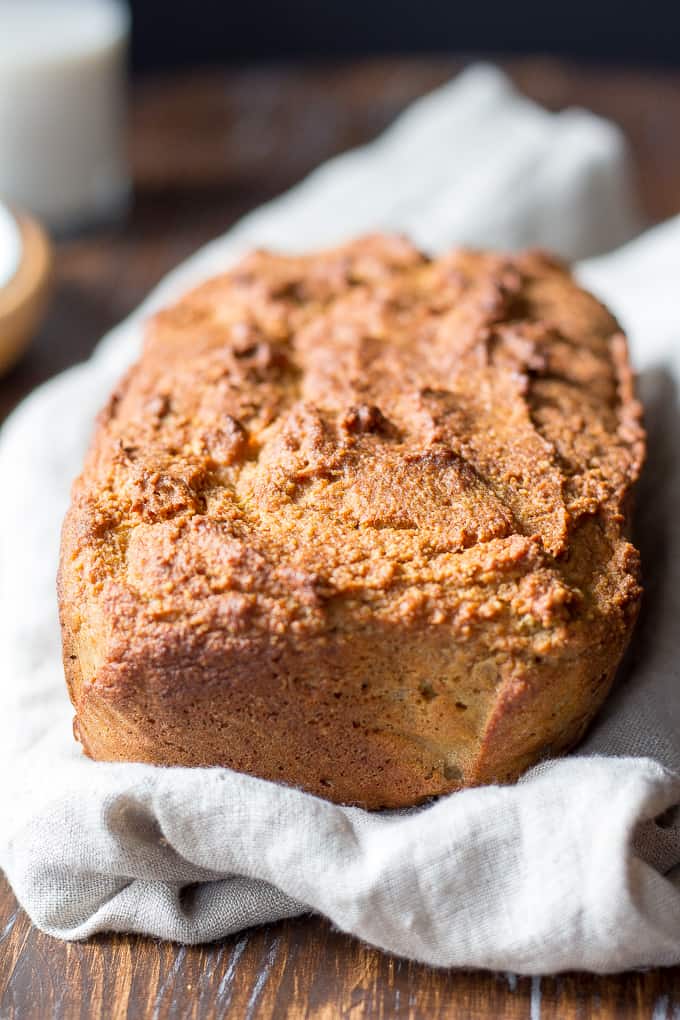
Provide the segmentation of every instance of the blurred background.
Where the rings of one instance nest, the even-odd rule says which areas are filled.
[[[496,0],[479,3],[457,3],[450,0],[298,0],[291,2],[235,3],[222,0],[133,0],[133,65],[142,70],[264,59],[309,59],[391,53],[478,52],[505,54],[544,53],[611,62],[618,60],[676,65],[680,62],[680,3],[671,0],[631,3],[602,0],[571,0],[567,3],[547,3],[543,0],[524,0],[518,3]]]

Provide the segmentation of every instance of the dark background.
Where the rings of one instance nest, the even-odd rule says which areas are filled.
[[[680,0],[530,0],[464,0],[305,0],[130,0],[133,13],[133,65],[142,70],[260,60],[333,57],[384,53],[445,52],[501,54],[538,53],[574,56],[599,61],[680,66]]]

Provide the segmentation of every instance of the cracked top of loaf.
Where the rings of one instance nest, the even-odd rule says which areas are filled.
[[[604,529],[620,525],[623,502],[642,458],[642,436],[621,334],[609,312],[575,284],[561,265],[541,252],[511,257],[458,250],[431,261],[400,237],[371,236],[320,255],[295,257],[255,251],[231,271],[199,287],[153,320],[140,363],[126,377],[104,411],[84,472],[75,487],[80,577],[110,604],[112,618],[135,605],[139,627],[182,617],[201,626],[304,630],[327,626],[341,608],[404,620],[431,617],[467,634],[477,618],[500,620],[518,610],[538,639],[585,596],[607,598],[607,591],[580,591],[577,566],[569,562],[570,535],[583,517],[598,516]],[[506,589],[503,580],[520,572],[524,581]]]

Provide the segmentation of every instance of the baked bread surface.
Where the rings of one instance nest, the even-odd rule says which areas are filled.
[[[103,412],[63,528],[59,589],[66,677],[76,713],[75,734],[92,758],[189,765],[221,765],[299,786],[330,799],[374,808],[403,806],[465,786],[513,779],[539,759],[574,745],[606,695],[634,624],[640,596],[637,552],[625,537],[630,489],[640,470],[644,440],[623,337],[610,313],[576,285],[562,264],[539,252],[511,256],[459,250],[430,261],[403,238],[374,236],[303,258],[256,251],[225,275],[208,281],[152,320],[142,357],[120,384]]]

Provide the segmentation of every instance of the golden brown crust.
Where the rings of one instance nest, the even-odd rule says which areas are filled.
[[[460,250],[430,262],[402,238],[377,236],[305,258],[255,252],[230,272],[199,287],[152,322],[142,359],[123,380],[104,411],[64,525],[59,586],[65,665],[79,739],[92,758],[179,764],[220,764],[294,784],[335,800],[373,807],[406,805],[469,784],[512,779],[535,760],[575,743],[604,697],[632,630],[640,596],[637,553],[624,537],[630,489],[640,470],[644,440],[623,337],[608,311],[575,284],[562,264],[537,251],[511,257]]]

